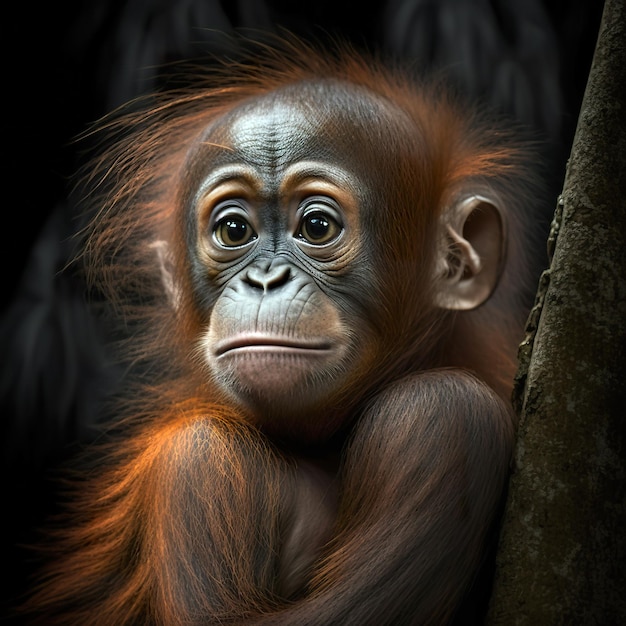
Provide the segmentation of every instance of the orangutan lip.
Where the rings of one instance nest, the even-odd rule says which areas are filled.
[[[237,351],[247,351],[297,353],[307,353],[322,352],[330,350],[331,346],[330,342],[324,341],[296,341],[288,338],[257,336],[244,336],[232,338],[224,341],[218,342],[214,351],[217,357]]]

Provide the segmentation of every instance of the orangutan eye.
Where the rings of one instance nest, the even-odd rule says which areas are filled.
[[[332,207],[323,202],[317,200],[309,203],[301,220],[296,236],[301,240],[312,245],[324,245],[333,241],[341,234],[343,227],[334,215],[335,211],[331,211]]]
[[[225,216],[216,222],[214,226],[213,233],[215,240],[222,246],[230,248],[243,246],[257,238],[257,236],[255,232],[245,219],[238,216]]]

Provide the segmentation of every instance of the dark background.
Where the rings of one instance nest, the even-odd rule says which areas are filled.
[[[529,211],[529,219],[536,220],[544,237],[536,252],[539,267],[546,262],[544,240],[561,185],[600,22],[602,1],[596,0],[378,0],[367,5],[343,0],[300,2],[268,0],[159,0],[73,0],[60,3],[22,3],[6,11],[3,30],[4,170],[2,266],[4,280],[0,327],[0,392],[4,529],[0,561],[4,567],[3,602],[27,587],[29,564],[19,544],[29,540],[35,527],[54,507],[55,495],[47,481],[48,473],[73,451],[72,444],[89,439],[89,425],[100,419],[101,398],[113,387],[116,373],[107,366],[102,339],[85,306],[83,284],[72,273],[58,274],[70,256],[78,209],[68,198],[72,175],[81,162],[83,146],[73,139],[93,121],[133,97],[163,86],[157,67],[182,59],[237,53],[236,44],[228,36],[239,32],[254,38],[281,28],[317,41],[333,36],[349,39],[357,47],[414,62],[423,69],[445,69],[460,90],[526,126],[534,137],[542,139],[547,193]]]

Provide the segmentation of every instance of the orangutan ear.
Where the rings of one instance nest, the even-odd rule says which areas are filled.
[[[481,196],[471,196],[463,199],[449,209],[444,235],[445,243],[437,261],[436,304],[441,308],[450,310],[465,311],[473,309],[484,303],[492,294],[496,286],[502,270],[506,246],[504,224],[502,214],[497,204]]]
[[[173,257],[168,242],[164,240],[156,240],[149,245],[154,249],[161,272],[161,277],[164,289],[166,293],[169,302],[173,308],[177,310],[179,308],[181,297],[180,289],[175,281],[174,274]]]

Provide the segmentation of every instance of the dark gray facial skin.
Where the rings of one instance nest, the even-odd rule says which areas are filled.
[[[366,230],[367,214],[382,208],[376,194],[383,165],[373,166],[373,157],[388,161],[392,155],[375,151],[372,139],[378,132],[397,132],[397,122],[388,122],[384,104],[342,87],[335,92],[330,85],[306,87],[327,95],[323,105],[314,111],[309,108],[311,93],[267,96],[243,105],[208,129],[192,161],[191,170],[197,191],[189,203],[193,282],[210,314],[200,345],[211,375],[226,392],[263,421],[271,418],[272,423],[296,420],[310,429],[325,428],[319,421],[320,412],[332,414],[341,394],[344,412],[352,385],[363,385],[360,372],[370,371],[379,340],[375,277],[371,271],[373,246]]]

